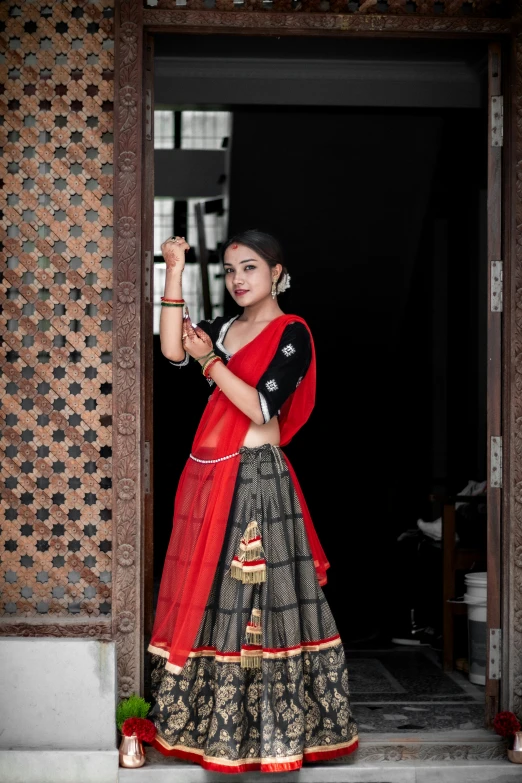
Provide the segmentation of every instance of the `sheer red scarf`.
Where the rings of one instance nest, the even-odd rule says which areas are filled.
[[[151,642],[148,650],[168,657],[168,669],[179,673],[186,661],[194,643],[209,595],[222,547],[240,460],[238,452],[243,443],[251,421],[216,387],[206,406],[193,442],[192,455],[201,460],[223,460],[218,462],[199,462],[189,457],[181,476],[175,498],[173,528],[165,560]],[[255,387],[275,354],[287,323],[299,321],[309,328],[300,316],[282,315],[275,319],[253,340],[233,355],[228,363],[229,369],[248,384]],[[312,361],[302,381],[283,406],[279,417],[281,445],[287,444],[310,416],[315,402],[316,373],[314,344],[311,334]],[[329,566],[321,546],[293,469],[285,456],[301,505],[310,546],[320,583],[326,583],[326,570]]]

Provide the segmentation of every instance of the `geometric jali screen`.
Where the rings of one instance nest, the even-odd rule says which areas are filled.
[[[62,617],[108,615],[111,609],[111,445],[112,319],[113,51],[113,1],[55,3],[22,1],[0,3],[0,267],[0,367],[0,492],[0,614],[6,617]]]

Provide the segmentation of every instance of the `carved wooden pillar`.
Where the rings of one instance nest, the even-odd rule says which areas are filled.
[[[115,199],[114,226],[115,238],[114,303],[113,447],[114,572],[113,635],[117,642],[118,682],[120,697],[140,691],[143,666],[141,608],[142,577],[141,536],[142,504],[141,469],[142,417],[140,329],[141,295],[141,229],[142,51],[142,4],[136,0],[121,0],[117,5],[115,67],[115,121],[114,178]]]

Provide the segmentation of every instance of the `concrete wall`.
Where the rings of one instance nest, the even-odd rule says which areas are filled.
[[[116,701],[116,652],[114,643],[79,639],[5,638],[0,640],[0,781],[8,783],[114,783],[118,778],[118,755],[115,717]]]

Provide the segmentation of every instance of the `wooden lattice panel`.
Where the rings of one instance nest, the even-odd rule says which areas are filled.
[[[7,617],[83,616],[108,615],[111,608],[111,477],[112,307],[113,1],[103,0],[50,3],[39,0],[0,3],[0,148],[0,191],[1,341],[0,416],[1,425],[0,613]]]

